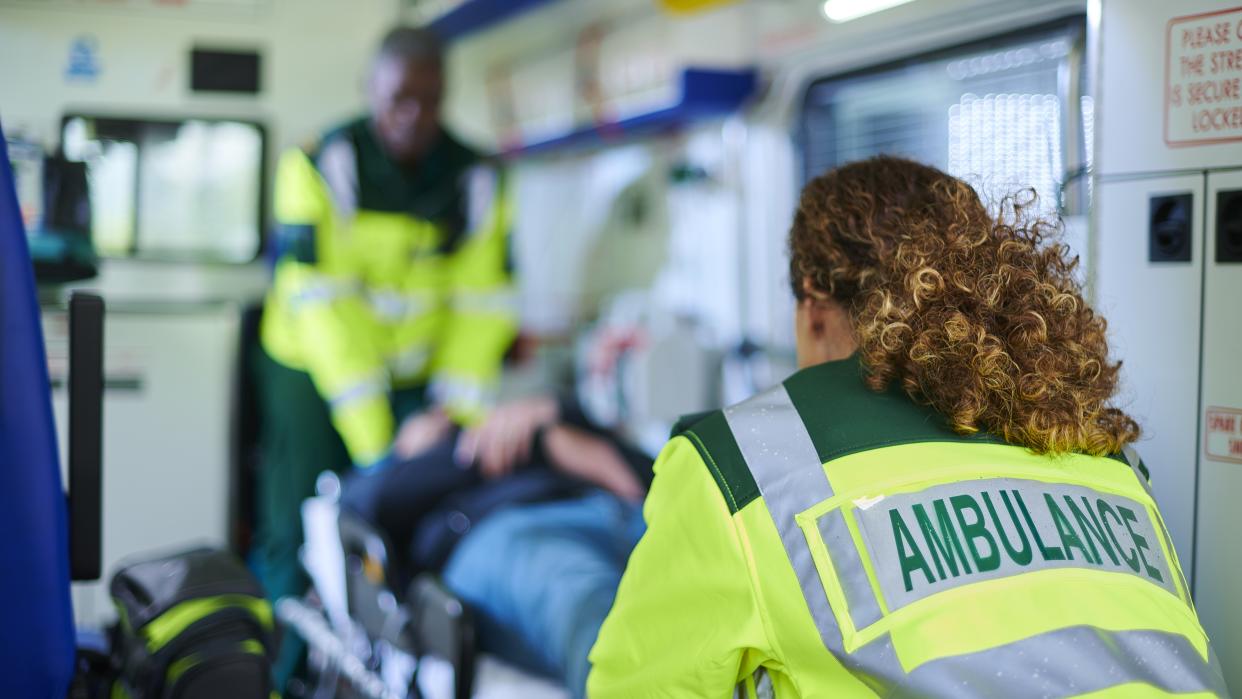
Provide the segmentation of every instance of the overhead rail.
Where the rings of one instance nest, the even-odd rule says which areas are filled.
[[[603,120],[579,126],[568,132],[547,136],[533,141],[507,144],[502,148],[504,155],[511,157],[536,154],[615,141],[634,136],[668,130],[696,121],[730,114],[740,109],[755,92],[758,84],[758,71],[752,68],[723,69],[685,68],[680,71],[678,97],[674,103],[646,112],[638,113],[614,120]]]
[[[458,3],[428,23],[445,41],[452,41],[482,30],[552,1],[553,0],[465,0]]]

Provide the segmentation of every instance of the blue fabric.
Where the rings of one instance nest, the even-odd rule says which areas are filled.
[[[64,698],[74,669],[74,633],[70,595],[66,501],[61,481],[45,351],[33,275],[4,137],[0,130],[0,534],[0,598],[7,608],[0,629],[0,697]]]
[[[596,491],[582,498],[511,507],[487,516],[458,544],[443,573],[446,586],[475,609],[481,648],[526,670],[560,679],[576,697],[584,696],[589,665],[588,655],[614,599],[627,559],[644,530],[640,504],[624,502],[608,493]]]

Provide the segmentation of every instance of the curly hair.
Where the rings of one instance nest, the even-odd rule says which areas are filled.
[[[1140,435],[1133,418],[1108,403],[1116,391],[1120,362],[1109,362],[1105,320],[1086,303],[1074,273],[1078,261],[1060,241],[1062,222],[1039,217],[1035,210],[1035,193],[1029,189],[1003,200],[1000,214],[992,217],[970,185],[937,169],[900,158],[882,156],[839,167],[811,181],[803,191],[789,238],[791,280],[796,298],[804,298],[803,284],[838,301],[847,311],[858,342],[868,388],[882,392],[895,380],[913,400],[932,406],[960,435],[985,431],[1038,453],[1082,452],[1095,455],[1115,454]]]

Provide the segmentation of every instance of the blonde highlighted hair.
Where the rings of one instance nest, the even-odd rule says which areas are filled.
[[[880,392],[895,380],[913,400],[931,405],[959,433],[989,432],[1039,453],[1083,452],[1096,455],[1115,454],[1140,435],[1134,419],[1110,404],[1117,387],[1119,362],[1109,362],[1105,320],[1086,303],[1073,273],[1078,261],[1060,241],[1061,222],[1038,216],[1032,190],[1008,198],[994,217],[969,185],[934,168],[899,158],[881,156],[839,167],[811,181],[804,190],[789,238],[791,283],[800,298],[803,282],[837,300],[848,310],[859,344],[868,386]]]

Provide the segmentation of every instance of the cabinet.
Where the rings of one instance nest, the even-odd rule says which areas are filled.
[[[1242,691],[1242,606],[1237,599],[1242,587],[1242,547],[1237,540],[1242,518],[1237,502],[1242,489],[1242,428],[1235,419],[1232,429],[1208,423],[1209,415],[1232,415],[1242,420],[1242,262],[1224,261],[1218,251],[1219,236],[1238,236],[1242,220],[1242,170],[1209,173],[1206,178],[1205,220],[1207,224],[1204,248],[1201,416],[1203,422],[1196,450],[1200,453],[1197,534],[1194,577],[1195,600],[1204,626],[1216,646],[1228,682],[1235,692]]]
[[[104,577],[100,582],[73,584],[74,621],[81,627],[99,626],[115,617],[106,583],[118,564],[127,557],[198,544],[225,546],[228,541],[231,406],[238,342],[239,312],[231,303],[110,304],[105,315],[102,513],[102,558]],[[45,307],[43,318],[62,464],[66,464],[66,397],[67,317],[63,310]]]
[[[1242,170],[1214,170],[1182,174],[1105,178],[1098,183],[1095,296],[1097,307],[1109,321],[1112,354],[1124,361],[1120,405],[1139,420],[1145,435],[1136,446],[1152,474],[1153,489],[1171,534],[1182,568],[1189,578],[1200,617],[1220,657],[1230,686],[1242,687],[1242,608],[1235,598],[1242,585],[1242,549],[1236,541],[1242,515],[1235,501],[1242,485],[1242,447],[1242,262],[1229,261],[1242,233]],[[1182,197],[1183,213],[1185,243],[1168,239],[1179,233],[1167,207]],[[1232,425],[1213,416],[1237,416]]]

